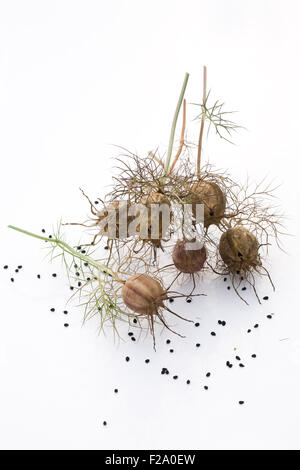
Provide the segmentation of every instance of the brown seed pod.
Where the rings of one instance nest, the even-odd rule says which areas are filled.
[[[164,233],[163,214],[160,212],[158,216],[159,217],[157,238],[153,237],[151,222],[151,209],[153,204],[162,205],[164,204],[170,208],[171,204],[168,198],[164,194],[157,192],[151,192],[149,195],[145,195],[141,198],[140,203],[145,205],[147,208],[147,220],[141,222],[147,223],[148,227],[148,237],[144,240],[150,240],[153,245],[157,247],[161,247],[161,242],[167,234]],[[140,226],[138,226],[137,229],[138,233],[140,230]],[[142,235],[140,238],[143,240]]]
[[[196,217],[196,204],[204,204],[204,227],[207,228],[211,225],[218,225],[224,216],[225,212],[226,204],[226,198],[224,193],[218,185],[214,182],[202,180],[193,184],[190,190],[190,194],[187,201],[192,203],[192,209],[194,217]]]
[[[136,313],[144,315],[152,315],[156,314],[159,307],[163,307],[163,301],[166,297],[164,290],[160,283],[155,279],[145,274],[136,274],[128,279],[125,283],[122,289],[122,297],[124,302],[127,307]]]
[[[250,231],[243,227],[234,227],[236,228],[231,228],[222,234],[219,244],[219,249],[220,255],[223,261],[228,268],[230,272],[235,273],[239,270],[244,272],[248,271],[252,268],[255,268],[262,265],[258,254],[259,245],[257,239]]]
[[[186,241],[182,240],[177,242],[173,250],[172,257],[174,264],[178,270],[182,273],[194,274],[202,270],[204,266],[207,256],[206,248],[203,246],[202,248],[194,250],[187,250],[186,245]]]
[[[122,218],[123,214],[121,216],[121,211],[125,211],[125,218],[127,221],[127,227],[126,238],[130,237],[129,236],[128,229],[129,224],[134,218],[134,216],[129,216],[127,212],[129,206],[125,203],[121,201],[113,201],[108,204],[101,212],[97,212],[97,220],[95,225],[99,225],[101,223],[107,218],[107,222],[102,229],[100,233],[107,235],[111,239],[119,239],[121,235],[120,226],[122,222]],[[109,223],[111,223],[113,227],[115,221],[115,235],[112,231],[111,235],[109,228]]]

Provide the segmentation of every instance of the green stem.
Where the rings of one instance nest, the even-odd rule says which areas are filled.
[[[169,168],[171,160],[172,153],[174,141],[176,126],[180,110],[183,100],[187,84],[189,77],[189,75],[190,74],[186,73],[179,98],[175,112],[172,124],[171,132],[169,142],[168,150],[166,159],[165,170],[165,174],[167,175]]]
[[[88,263],[92,266],[111,275],[115,280],[119,282],[123,282],[114,271],[113,271],[104,264],[98,262],[86,255],[84,255],[73,248],[62,240],[55,238],[44,237],[14,226],[10,225],[7,227],[22,233],[41,240],[48,242],[54,243],[64,251],[77,258]]]

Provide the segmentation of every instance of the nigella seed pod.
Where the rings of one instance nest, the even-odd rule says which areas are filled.
[[[232,273],[236,273],[238,270],[243,271],[247,271],[250,269],[261,265],[258,251],[259,247],[257,239],[250,231],[243,227],[237,227],[226,230],[226,232],[222,234],[219,245],[219,250],[222,260]]]
[[[204,204],[204,227],[207,228],[211,225],[218,225],[224,216],[225,212],[226,204],[226,199],[225,195],[221,189],[216,183],[208,181],[203,180],[193,184],[190,191],[191,191],[189,198],[192,204],[192,209],[194,217],[196,217],[196,204]]]
[[[166,300],[167,297],[163,288],[159,281],[145,274],[136,274],[128,279],[122,287],[122,297],[124,302],[128,308],[136,313],[143,315],[152,315],[157,314],[157,312],[160,307],[164,307],[163,300]]]
[[[183,273],[194,274],[202,270],[207,258],[207,254],[205,246],[199,249],[194,250],[192,249],[187,249],[186,241],[182,240],[177,242],[173,250],[172,256],[173,262],[176,267],[179,271]]]

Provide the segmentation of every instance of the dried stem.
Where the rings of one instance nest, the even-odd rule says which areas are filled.
[[[184,98],[183,107],[183,118],[181,136],[180,141],[179,148],[171,166],[170,167],[168,173],[169,174],[171,173],[178,159],[181,154],[183,147],[184,143],[184,139],[186,123],[186,101]]]
[[[205,120],[205,114],[203,113],[202,115],[200,129],[198,145],[197,162],[197,176],[199,180],[200,178],[200,171],[201,157],[202,145],[203,135]],[[203,103],[205,103],[206,99],[206,91],[207,73],[207,69],[205,65],[203,68]]]

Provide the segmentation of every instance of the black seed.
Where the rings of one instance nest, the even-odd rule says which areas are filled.
[[[255,358],[257,357],[256,354],[254,354],[250,357]]]
[[[17,269],[15,269],[15,272],[18,273],[20,271]]]
[[[86,280],[89,281],[92,279],[89,277],[87,277]]]
[[[221,325],[222,325],[222,321],[220,320],[218,320],[218,324]]]
[[[49,235],[48,238],[52,238],[52,235]]]
[[[254,328],[258,328],[259,326],[259,324],[255,324],[254,327]]]
[[[84,266],[87,267],[88,265],[87,261],[86,263],[85,261]]]
[[[242,291],[245,291],[246,289],[246,287],[244,287],[243,286]]]
[[[250,333],[251,331],[251,329],[249,329],[248,328],[247,333]]]
[[[192,301],[192,299],[191,298],[187,298],[186,301],[187,303],[191,303]]]
[[[206,375],[207,379],[208,378],[212,375],[211,374],[209,371]]]
[[[14,282],[14,278],[11,278],[11,282]]]
[[[168,338],[166,341],[166,344],[170,344],[171,342],[170,338],[169,340]]]
[[[66,327],[69,327],[69,324],[67,323],[65,323],[64,326],[64,327],[68,328]]]
[[[62,312],[66,315],[67,313],[68,315],[68,311],[65,310],[65,311]]]
[[[170,349],[170,353],[173,353],[175,351],[172,349]]]
[[[7,269],[8,269],[8,265],[6,265],[2,268]]]
[[[133,335],[131,338],[132,341],[136,341],[135,337]]]
[[[240,406],[241,405],[244,405],[244,401],[239,401]]]
[[[78,272],[74,273],[77,275],[75,276],[80,276],[80,273]]]
[[[118,393],[118,389],[114,389],[114,393]]]
[[[227,286],[227,290],[230,290],[232,288],[229,286]]]
[[[170,303],[173,303],[174,301],[174,299],[172,298],[170,298],[168,299]]]
[[[227,280],[226,276],[224,279],[224,282],[228,281]]]
[[[93,204],[98,204],[100,202],[97,200],[93,202],[95,203]]]
[[[264,296],[263,299],[264,300],[268,300],[270,298],[268,296]]]
[[[208,390],[208,386],[204,386],[204,389],[207,390]]]
[[[196,343],[196,347],[199,348],[201,346],[200,343]]]
[[[133,332],[129,332],[128,335],[128,336],[132,337],[130,336],[133,336]]]
[[[196,324],[195,322],[195,327],[199,327],[200,325],[201,324],[197,322]]]
[[[110,248],[107,246],[105,246],[104,249],[107,250]]]
[[[78,287],[81,287],[82,284],[80,283],[82,282],[78,282],[77,286],[78,284]]]
[[[134,325],[135,324],[137,323],[137,319],[135,317],[133,320]]]
[[[187,380],[186,383],[187,384],[189,385],[191,383],[190,380]]]
[[[45,233],[45,229],[42,229],[42,233]]]
[[[74,287],[72,286],[70,286],[70,290],[74,290]]]
[[[224,320],[222,323],[222,326],[226,326],[226,322]]]
[[[215,332],[211,332],[211,336],[216,336],[216,333]]]
[[[81,246],[77,246],[77,250],[79,250],[80,251],[82,247]]]
[[[103,421],[103,426],[107,426],[107,422],[105,421]]]
[[[245,367],[244,364],[240,363],[239,366],[240,368],[244,368]]]
[[[38,274],[37,277],[39,280],[41,278],[40,274]]]
[[[125,359],[127,363],[128,362],[130,361],[130,357],[127,356]]]
[[[236,356],[236,360],[239,361],[242,359],[238,356]]]
[[[19,264],[18,269],[22,269],[22,265],[20,265]]]
[[[81,252],[82,254],[86,254],[86,250],[82,250]]]
[[[178,378],[177,374],[176,376],[175,374],[173,377],[174,380],[177,380]]]
[[[57,274],[55,273],[53,273],[52,276],[52,277],[56,278],[54,277],[57,277]]]
[[[272,315],[267,315],[268,320],[269,319],[272,319]]]
[[[50,311],[53,312],[55,311],[55,308],[51,308]]]
[[[148,359],[146,359],[145,362],[147,364],[151,361]]]

